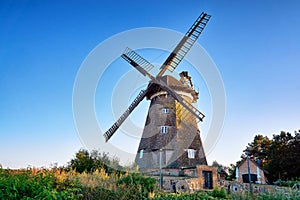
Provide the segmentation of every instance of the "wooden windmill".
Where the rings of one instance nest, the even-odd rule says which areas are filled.
[[[147,88],[141,91],[128,108],[104,135],[107,142],[130,114],[145,97],[151,101],[145,125],[136,158],[136,162],[142,171],[149,169],[157,168],[161,162],[164,167],[173,168],[178,168],[199,165],[207,165],[207,163],[203,148],[199,129],[197,125],[198,121],[203,121],[204,115],[196,108],[191,104],[198,101],[198,93],[194,90],[191,78],[186,71],[180,74],[180,80],[168,75],[164,75],[167,69],[173,72],[191,48],[202,32],[209,20],[211,16],[203,12],[197,19],[162,65],[159,72],[156,77],[148,73],[154,66],[131,49],[127,48],[121,56],[141,73],[145,76],[149,77],[150,81]]]

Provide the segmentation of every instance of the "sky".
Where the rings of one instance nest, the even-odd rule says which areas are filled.
[[[74,84],[81,65],[88,55],[102,42],[116,34],[136,28],[149,27],[161,27],[185,33],[203,10],[213,16],[198,41],[215,62],[223,81],[226,93],[226,115],[221,136],[214,149],[207,157],[210,164],[215,160],[225,165],[236,162],[247,144],[252,141],[256,134],[263,134],[271,137],[281,131],[293,132],[300,129],[300,83],[299,79],[300,69],[299,53],[300,49],[300,2],[295,0],[284,1],[280,0],[249,1],[229,0],[222,1],[214,0],[193,1],[189,0],[115,1],[8,1],[0,1],[0,126],[0,163],[3,167],[16,168],[31,166],[36,167],[67,164],[77,151],[85,146],[79,135],[73,118],[72,99]],[[107,72],[107,76],[117,78],[133,69],[128,63],[117,60]],[[108,97],[98,89],[96,93],[96,114],[99,119],[111,114],[111,110],[103,107],[99,99]],[[115,79],[107,82],[99,82],[98,88],[106,88],[105,94],[111,92],[109,88]],[[147,110],[148,103],[144,101],[137,111],[143,115]],[[151,53],[140,51],[147,58],[151,60]],[[113,123],[113,119],[108,118],[105,127]],[[113,67],[114,64],[124,68],[120,70]],[[142,126],[144,120],[137,122]],[[208,108],[203,109],[210,114]],[[133,149],[137,147],[137,142]]]

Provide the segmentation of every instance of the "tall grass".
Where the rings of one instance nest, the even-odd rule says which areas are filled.
[[[223,189],[215,189],[211,191],[198,191],[192,194],[175,194],[165,193],[159,190],[155,179],[143,176],[137,173],[112,173],[108,174],[104,169],[97,170],[91,173],[79,173],[73,170],[68,171],[56,168],[52,169],[38,169],[34,168],[18,170],[0,169],[0,199],[11,200],[28,199],[54,199],[69,200],[73,199],[80,200],[105,199],[135,200],[144,199],[167,200],[175,199],[180,200],[209,199],[252,199],[265,200],[272,199],[276,200],[295,199],[300,199],[299,191],[288,191],[250,195],[247,193],[233,193],[229,194]]]
[[[8,199],[6,200],[15,199],[60,199],[64,200],[73,199],[78,199],[82,197],[81,193],[80,184],[75,180],[67,177],[58,179],[56,175],[53,171],[44,169],[37,169],[15,170],[6,170],[0,169],[0,199]]]

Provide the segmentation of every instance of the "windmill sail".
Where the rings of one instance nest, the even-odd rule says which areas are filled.
[[[150,63],[147,61],[134,51],[127,47],[124,52],[121,56],[123,58],[134,67],[141,73],[145,76],[148,76],[151,80],[155,80],[155,77],[150,74],[147,69],[149,69],[148,64],[144,64],[143,63]],[[142,65],[139,64],[141,63],[143,64]]]
[[[142,90],[138,95],[127,109],[120,117],[111,127],[108,131],[107,131],[102,135],[105,137],[106,143],[109,140],[120,126],[126,119],[130,114],[137,106],[143,99],[146,95],[148,91],[146,90]]]
[[[129,62],[133,61],[134,62],[140,66],[145,70],[149,72],[153,67],[154,69],[154,67],[151,63],[146,60],[141,56],[134,51],[127,47],[123,53],[121,57],[128,61]],[[130,58],[130,60],[127,60],[127,58]]]
[[[203,12],[197,19],[182,39],[160,68],[161,70],[157,76],[157,77],[161,77],[165,72],[168,68],[171,72],[173,72],[191,48],[202,32],[209,20],[211,16]]]

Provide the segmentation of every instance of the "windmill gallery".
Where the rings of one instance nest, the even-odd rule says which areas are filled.
[[[176,190],[198,189],[213,188],[217,183],[217,169],[207,165],[206,157],[204,151],[200,135],[200,131],[197,124],[204,119],[204,115],[196,108],[192,104],[198,101],[198,92],[194,90],[193,82],[187,71],[181,72],[179,80],[174,77],[169,75],[165,75],[166,70],[173,72],[191,48],[203,31],[211,16],[203,12],[196,20],[172,52],[161,66],[158,74],[154,76],[149,72],[154,66],[130,48],[126,48],[124,52],[121,56],[123,58],[142,74],[150,79],[147,88],[141,91],[128,108],[120,117],[104,134],[106,142],[111,138],[116,131],[131,113],[145,97],[150,103],[146,121],[138,149],[135,161],[139,167],[140,171],[148,175],[160,176],[159,180],[164,189],[169,191]]]

